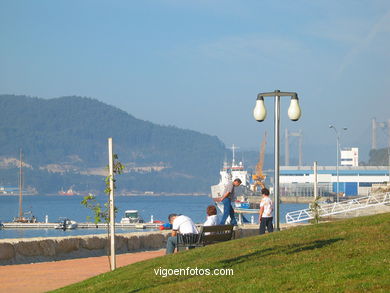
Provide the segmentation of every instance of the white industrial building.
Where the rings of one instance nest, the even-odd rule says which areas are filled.
[[[359,166],[359,149],[355,147],[340,149],[340,166],[317,166],[318,190],[320,196],[334,196],[338,190],[342,194],[347,196],[364,195],[368,195],[373,185],[378,184],[382,184],[390,182],[389,173],[389,166]],[[314,196],[314,191],[313,187],[314,183],[314,175],[313,166],[280,166],[280,191],[282,196]]]
[[[350,166],[357,167],[359,164],[359,152],[358,148],[354,147],[355,148],[345,148],[340,151],[341,157],[340,155],[341,162],[341,166]]]
[[[348,196],[359,195],[366,195],[370,193],[373,184],[381,184],[389,182],[389,166],[339,166],[337,175],[337,168],[334,166],[317,166],[319,195],[326,196],[334,195],[337,190],[337,176],[339,185],[338,191]],[[282,196],[313,196],[314,173],[313,166],[280,166],[280,191]]]

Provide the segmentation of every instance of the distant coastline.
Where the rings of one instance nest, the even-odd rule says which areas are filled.
[[[159,192],[147,193],[148,192],[142,193],[134,193],[131,192],[127,193],[118,193],[117,196],[206,196],[209,194],[205,193],[173,193],[163,192],[157,193]]]
[[[132,193],[126,192],[128,193],[119,193],[114,195],[117,196],[124,196],[122,197],[131,196],[151,196],[149,197],[156,196],[208,196],[208,194],[206,193],[169,193],[165,192],[157,193]],[[23,196],[46,196],[71,197],[84,196],[88,195],[88,192],[81,194],[80,193],[73,195],[61,195],[57,193],[49,194],[28,193],[27,194],[23,193]],[[0,194],[0,197],[5,196],[12,196],[17,197],[20,195],[18,194]],[[104,194],[100,194],[98,195],[102,195]]]

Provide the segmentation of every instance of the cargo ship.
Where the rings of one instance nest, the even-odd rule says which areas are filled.
[[[223,196],[224,189],[226,185],[236,179],[241,179],[241,185],[235,188],[236,201],[232,205],[236,213],[258,213],[260,198],[259,192],[255,192],[252,190],[251,177],[249,173],[245,168],[243,162],[236,163],[235,156],[235,150],[238,148],[233,145],[232,148],[232,160],[231,165],[226,161],[224,162],[222,170],[220,170],[220,180],[218,184],[211,186],[211,192],[210,196],[214,201],[218,209],[221,214],[223,213],[223,204],[217,200]]]

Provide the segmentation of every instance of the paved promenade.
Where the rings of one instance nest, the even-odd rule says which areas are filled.
[[[51,262],[27,264],[0,266],[0,292],[25,293],[45,292],[63,287],[89,278],[106,272],[110,271],[109,264],[107,255],[99,257],[95,257],[75,259]],[[125,266],[129,264],[161,256],[165,254],[165,249],[159,250],[117,255],[117,267]]]

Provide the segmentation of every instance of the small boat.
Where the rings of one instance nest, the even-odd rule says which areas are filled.
[[[246,201],[241,201],[237,200],[234,202],[234,206],[233,206],[234,208],[249,209],[251,207],[250,203]]]
[[[13,222],[18,223],[36,223],[37,221],[36,217],[32,215],[32,211],[24,212],[23,211],[23,164],[24,166],[23,160],[23,156],[21,148],[20,150],[20,157],[19,164],[20,162],[19,169],[19,210],[18,217],[13,218]]]
[[[122,218],[120,223],[122,224],[139,223],[144,223],[144,221],[142,218],[139,214],[138,210],[126,210],[125,212],[125,216]]]
[[[65,231],[65,230],[72,229],[76,229],[78,225],[76,221],[71,220],[67,218],[60,218],[57,226],[55,226],[55,229],[61,229]]]
[[[24,216],[19,217],[15,217],[13,220],[13,222],[18,223],[37,223],[37,219],[34,215],[33,216],[31,211],[27,211],[29,212],[24,212]]]

